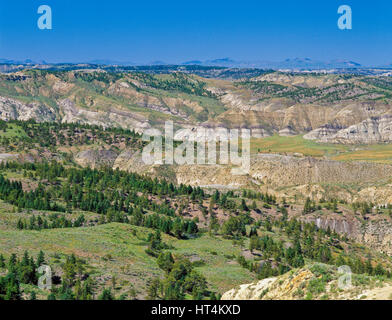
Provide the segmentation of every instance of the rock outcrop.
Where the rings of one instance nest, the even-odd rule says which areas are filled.
[[[369,277],[367,283],[363,284],[352,281],[351,284],[336,290],[339,286],[339,278],[342,274],[338,271],[337,267],[321,264],[314,264],[303,268],[295,270],[275,278],[267,278],[257,282],[248,284],[241,285],[224,293],[221,300],[302,300],[306,297],[316,300],[327,298],[331,300],[338,300],[381,299],[390,299],[392,292],[392,285],[391,281],[378,282],[378,286],[375,289],[375,284],[379,279]],[[318,280],[323,282],[323,290],[317,292],[311,288],[310,282],[321,278],[321,274],[328,274],[327,280]]]
[[[150,127],[150,125],[147,120],[140,117],[132,113],[118,110],[113,108],[108,112],[91,111],[75,107],[75,103],[68,99],[65,99],[61,101],[60,100],[59,104],[62,114],[61,121],[66,123],[70,123],[75,122],[88,124],[97,125],[101,126],[105,128],[110,127],[116,127],[131,128],[137,132],[141,132],[146,129]]]
[[[345,235],[359,243],[362,243],[380,252],[390,255],[392,254],[392,221],[384,216],[372,216],[365,219],[361,219],[357,216],[353,214],[333,214],[325,215],[309,214],[311,215],[298,216],[298,219],[307,222],[313,222],[320,228],[327,230],[335,231],[341,235]]]
[[[317,159],[309,157],[302,157],[286,156],[274,154],[259,154],[251,159],[250,174],[253,178],[274,187],[284,187],[296,185],[323,183],[346,183],[344,184],[357,183],[374,182],[384,178],[392,177],[392,165],[363,162],[344,162],[322,159]]]
[[[109,150],[93,150],[91,149],[80,152],[75,156],[75,160],[79,165],[84,166],[88,166],[92,168],[97,168],[105,166],[113,167],[115,161],[118,156],[116,152]]]
[[[249,174],[243,175],[235,175],[231,173],[232,166],[219,164],[211,165],[181,165],[175,164],[171,165],[147,164],[143,162],[141,150],[124,150],[118,155],[110,150],[110,156],[101,155],[98,151],[92,150],[84,151],[76,155],[75,160],[80,164],[86,166],[100,166],[105,158],[109,159],[103,163],[120,169],[134,172],[150,174],[157,177],[163,177],[174,183],[223,189],[238,189],[242,188],[255,189],[289,199],[300,196],[304,198],[309,197],[314,200],[327,199],[333,197],[350,202],[356,202],[365,201],[380,204],[392,203],[392,184],[388,181],[392,180],[392,165],[366,162],[345,162],[307,157],[289,156],[274,154],[259,154],[251,157]]]
[[[221,300],[256,300],[261,299],[264,292],[269,289],[269,287],[277,280],[276,276],[271,278],[267,278],[260,281],[256,283],[244,284],[239,286],[239,288],[236,288],[224,293],[221,298]]]
[[[0,119],[8,121],[9,120],[26,120],[33,119],[39,122],[48,121],[54,121],[56,118],[56,111],[52,108],[48,106],[36,103],[32,103],[26,104],[11,98],[3,97],[0,96]]]
[[[375,117],[367,119],[359,123],[340,130],[327,126],[316,129],[305,135],[304,138],[321,142],[331,143],[352,144],[365,144],[384,143],[392,141],[392,115],[385,115],[380,117]]]
[[[367,121],[357,128],[351,128],[365,120],[392,114],[392,105],[388,93],[383,94],[378,90],[369,88],[368,79],[361,77],[344,77],[337,75],[317,75],[293,74],[278,72],[270,73],[242,82],[225,81],[217,79],[196,78],[192,75],[184,75],[184,83],[180,86],[175,76],[168,76],[168,85],[163,85],[158,78],[129,74],[114,74],[99,70],[71,70],[56,74],[36,72],[34,76],[23,71],[5,76],[0,85],[3,96],[0,100],[0,118],[7,120],[13,119],[47,121],[78,122],[99,125],[104,127],[119,126],[141,132],[150,127],[162,128],[163,122],[167,119],[173,120],[177,127],[185,128],[201,126],[231,128],[245,128],[252,129],[252,137],[264,137],[273,134],[288,135],[312,133],[306,136],[310,139],[325,141],[340,140],[345,143],[389,141],[388,120],[377,123]],[[199,93],[186,86],[190,83],[201,85]],[[338,132],[324,126],[331,123],[335,129],[349,128],[347,131]],[[31,99],[32,103],[26,103],[26,98]],[[387,88],[390,82],[385,80]],[[369,79],[374,82],[380,79]]]

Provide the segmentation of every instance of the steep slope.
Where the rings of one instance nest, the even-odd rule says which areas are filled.
[[[349,276],[339,273],[337,267],[320,264],[314,264],[307,267],[293,271],[278,277],[264,279],[255,283],[245,284],[222,294],[222,300],[301,300],[305,299],[328,300],[371,300],[375,299],[384,300],[392,299],[392,281],[374,277],[352,274]],[[351,284],[345,281],[351,277]]]
[[[365,144],[384,143],[392,141],[392,115],[385,115],[380,117],[373,117],[365,120],[357,124],[352,125],[347,128],[339,130],[335,128],[326,126],[312,131],[304,136],[304,138],[321,142],[348,144]]]
[[[325,128],[344,129],[370,118],[392,114],[391,92],[391,80],[386,77],[369,77],[354,75],[288,73],[260,71],[258,74],[239,69],[230,70],[231,77],[238,80],[225,80],[214,78],[206,71],[206,78],[202,78],[198,69],[181,72],[174,66],[165,70],[151,69],[148,74],[136,70],[116,72],[99,69],[90,69],[63,71],[24,70],[13,73],[0,75],[0,119],[26,119],[33,118],[39,121],[52,120],[67,122],[77,122],[135,129],[139,132],[151,127],[161,127],[165,120],[172,120],[180,127],[189,127],[200,125],[211,127],[242,128],[250,128],[254,137],[262,137],[277,133],[284,135],[307,133],[313,130],[320,130],[325,133]],[[359,138],[347,136],[338,139],[354,140]],[[369,136],[366,141],[379,141]],[[321,135],[315,131],[309,137]]]
[[[23,120],[34,119],[38,121],[54,121],[56,118],[56,111],[54,108],[38,103],[28,103],[28,104],[18,101],[14,99],[0,96],[0,119],[5,120],[10,120],[14,119],[19,120]]]
[[[137,73],[110,73],[100,70],[55,71],[27,70],[0,76],[0,118],[5,120],[12,119],[46,121],[53,120],[65,122],[77,122],[100,125],[104,127],[113,126],[134,129],[140,132],[152,125],[161,125],[166,120],[170,119],[179,124],[186,123],[197,123],[207,120],[217,114],[224,111],[224,107],[210,91],[206,90],[204,81],[195,76],[178,73],[173,73],[169,75],[152,75]]]

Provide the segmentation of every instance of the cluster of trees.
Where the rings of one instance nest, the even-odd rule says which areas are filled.
[[[0,120],[0,129],[1,131],[6,132],[6,131],[8,128],[8,123],[6,121],[2,120]]]
[[[198,80],[189,75],[183,74],[185,73],[176,72],[172,73],[164,79],[160,78],[156,76],[143,73],[136,73],[132,75],[146,85],[154,88],[159,89],[170,91],[176,91],[183,92],[189,94],[214,98],[215,96],[211,91],[207,90],[206,83]]]
[[[20,209],[25,208],[41,210],[58,211],[64,212],[66,209],[54,201],[51,201],[51,194],[45,190],[43,186],[39,185],[37,189],[28,192],[24,191],[22,187],[22,183],[18,181],[11,181],[0,174],[0,198],[7,202],[16,206]]]
[[[248,81],[243,81],[236,83],[236,87],[237,86],[248,88],[258,93],[259,94],[261,94],[269,96],[273,94],[274,95],[278,94],[289,89],[285,86],[266,81],[254,81],[246,80]]]
[[[204,276],[197,272],[190,261],[183,257],[176,257],[176,260],[170,251],[166,251],[160,253],[157,259],[158,266],[165,272],[165,277],[163,281],[158,278],[152,280],[148,288],[148,299],[157,299],[159,298],[167,300],[183,300],[186,294],[191,295],[193,299],[198,300],[208,297],[215,300],[216,296],[215,293],[209,292],[207,289],[207,282]]]
[[[346,265],[350,267],[352,271],[357,274],[366,274],[374,276],[385,276],[391,279],[392,275],[389,270],[386,270],[380,262],[376,263],[372,260],[370,256],[365,259],[359,257],[354,255],[346,255],[342,253],[336,258],[335,264],[338,266]]]
[[[245,226],[246,224],[242,216],[238,217],[231,217],[222,224],[221,229],[221,233],[225,236],[230,236],[238,238],[238,237],[245,236],[246,234],[246,228]]]
[[[25,163],[8,162],[0,164],[0,170],[22,170],[25,176],[45,182],[45,187],[40,183],[36,190],[24,192],[20,182],[12,182],[4,178],[0,179],[0,198],[18,206],[19,209],[25,208],[71,212],[76,209],[102,214],[99,223],[117,222],[126,223],[153,228],[180,238],[187,234],[194,234],[198,232],[197,221],[186,219],[181,216],[184,209],[191,202],[199,202],[204,214],[210,213],[210,229],[219,229],[219,224],[215,216],[214,210],[215,204],[231,212],[241,213],[239,218],[231,218],[222,225],[222,233],[227,236],[239,236],[244,235],[245,225],[253,222],[249,215],[250,209],[256,210],[257,206],[255,201],[249,206],[243,197],[238,203],[232,198],[239,198],[232,191],[221,193],[217,191],[209,197],[200,187],[193,187],[181,184],[177,186],[164,180],[153,179],[149,177],[127,172],[105,168],[100,170],[87,168],[81,169],[66,167],[57,162]],[[55,222],[36,221],[31,216],[29,221],[21,219],[17,224],[20,229],[31,228],[35,229],[57,227],[72,227],[75,223],[65,218]],[[249,198],[256,198],[272,204],[277,200],[271,195],[245,191],[243,195]],[[208,212],[202,205],[204,199],[210,198],[210,203]],[[183,204],[179,205],[172,200],[178,197],[182,197]],[[59,203],[66,203],[65,207]]]
[[[166,244],[162,240],[161,234],[159,230],[157,230],[153,233],[149,233],[147,240],[148,244],[148,246],[145,252],[150,255],[157,258],[163,249],[167,249],[170,247]]]
[[[0,169],[23,170],[26,177],[32,175],[42,181],[48,181],[46,188],[40,183],[36,190],[25,192],[20,182],[9,180],[0,175],[0,198],[12,204],[17,205],[19,209],[25,208],[41,210],[71,212],[76,209],[102,214],[98,223],[120,222],[153,228],[183,239],[185,234],[195,234],[199,231],[195,220],[190,220],[176,215],[176,207],[172,206],[168,197],[174,197],[184,195],[193,199],[203,200],[206,196],[201,188],[183,185],[175,186],[165,180],[154,179],[136,174],[107,168],[102,170],[67,168],[57,162],[47,163],[24,163],[9,162],[0,164]],[[72,227],[84,226],[84,217],[80,217],[74,221],[63,215],[50,215],[50,221],[40,216],[32,216],[28,219],[19,219],[17,226],[20,229],[38,229]],[[57,203],[66,202],[65,208]],[[148,214],[149,210],[155,214]]]
[[[85,262],[73,254],[66,257],[66,260],[62,267],[63,274],[61,279],[61,283],[60,287],[54,286],[52,287],[51,292],[48,296],[48,300],[91,300],[95,299],[96,284],[86,271]],[[107,293],[102,292],[103,295]]]
[[[374,205],[373,203],[361,202],[356,202],[352,204],[352,206],[354,213],[358,212],[358,211],[364,216],[372,213]]]
[[[303,214],[308,214],[313,212],[316,211],[317,208],[315,202],[310,200],[310,198],[308,197],[305,202],[303,210]]]
[[[18,218],[17,227],[20,230],[26,229],[31,230],[38,230],[47,229],[62,228],[79,227],[83,226],[86,221],[83,214],[79,215],[75,220],[67,219],[64,215],[60,215],[56,213],[53,213],[47,218],[38,214],[37,218],[35,215],[31,215],[29,219]]]
[[[139,219],[135,218],[132,222],[132,224],[146,227],[151,228],[158,230],[167,234],[173,235],[179,239],[184,238],[185,234],[193,235],[198,233],[199,231],[198,227],[195,220],[183,219],[179,217],[174,218],[162,216],[158,214],[152,214],[148,215],[139,215]]]
[[[252,235],[250,239],[250,249],[252,253],[255,250],[262,250],[262,261],[252,263],[245,260],[245,258],[241,256],[238,258],[241,265],[247,268],[251,271],[256,272],[259,278],[261,279],[286,273],[288,271],[292,268],[297,268],[305,265],[304,255],[305,257],[306,255],[298,239],[295,240],[292,246],[285,247],[283,241],[276,241],[271,236],[267,235],[260,237],[256,235]]]
[[[390,277],[391,273],[387,270],[379,262],[374,268],[370,256],[366,260],[351,253],[346,253],[340,243],[342,241],[347,241],[347,238],[339,236],[336,232],[319,228],[313,223],[306,223],[293,219],[289,220],[285,219],[276,219],[273,223],[267,220],[262,224],[266,230],[271,232],[275,228],[275,234],[284,234],[289,238],[288,242],[280,239],[275,239],[270,235],[259,236],[255,227],[252,227],[249,234],[250,240],[249,247],[251,251],[260,250],[262,255],[262,261],[253,262],[247,260],[242,256],[238,256],[238,262],[244,267],[252,271],[257,273],[259,278],[265,278],[282,274],[293,268],[301,267],[305,265],[305,259],[328,264],[341,265],[348,265],[354,273],[385,276]],[[335,248],[337,252],[341,252],[336,256],[332,256],[332,248]]]
[[[20,288],[20,284],[28,284],[37,285],[38,281],[38,273],[37,271],[40,266],[45,263],[44,253],[41,250],[36,259],[30,257],[28,252],[26,250],[21,260],[16,255],[12,253],[7,264],[2,254],[0,257],[0,270],[5,268],[7,272],[5,276],[0,277],[0,300],[18,300],[22,299],[22,294]]]
[[[160,298],[170,300],[175,300],[184,299],[186,295],[190,295],[195,299],[201,299],[205,297],[209,297],[214,300],[218,298],[215,293],[207,290],[207,282],[205,278],[195,270],[191,262],[183,257],[174,258],[170,251],[163,251],[170,247],[163,243],[159,232],[149,233],[148,240],[150,249],[158,251],[157,263],[160,268],[165,271],[165,279],[161,280],[157,278],[150,281],[148,289],[148,298],[152,299],[156,299]],[[66,257],[65,262],[61,265],[62,269],[62,277],[52,275],[52,281],[53,285],[47,297],[48,300],[106,300],[125,299],[125,295],[116,298],[110,288],[104,288],[99,294],[97,284],[90,276],[86,269],[86,262],[72,254]],[[21,300],[23,293],[21,290],[21,284],[30,284],[34,286],[38,286],[38,267],[42,265],[46,264],[44,252],[40,251],[36,259],[30,256],[27,250],[20,260],[15,254],[10,255],[8,263],[0,253],[0,270],[2,274],[6,270],[6,276],[0,276],[0,300]],[[31,292],[29,299],[35,300],[37,298],[35,290]]]
[[[258,93],[262,95],[262,99],[273,97],[283,97],[291,99],[297,102],[307,102],[317,100],[321,100],[331,102],[335,101],[340,100],[347,91],[348,90],[354,87],[351,85],[333,85],[326,88],[321,89],[317,88],[305,88],[298,86],[290,87],[266,81],[250,81],[248,80],[237,83],[237,86],[249,88]]]
[[[4,136],[0,142],[4,147],[9,148],[11,142],[22,149],[27,148],[31,148],[37,146],[44,148],[52,149],[56,146],[66,146],[89,144],[100,142],[106,143],[115,146],[122,142],[127,146],[138,147],[142,147],[143,143],[140,135],[133,130],[118,128],[104,128],[94,125],[71,123],[49,122],[38,123],[33,120],[24,121],[14,120],[7,122],[0,120],[0,128],[4,133],[11,126],[18,128],[20,134],[8,138]]]
[[[85,270],[85,262],[73,254],[66,257],[66,261],[62,266],[62,278],[52,274],[52,281],[53,285],[51,290],[47,297],[48,300],[90,300],[94,299],[111,300],[115,298],[109,289],[105,289],[97,296],[97,286],[95,282]],[[11,254],[8,263],[5,263],[4,255],[0,255],[0,269],[6,270],[6,275],[0,278],[0,300],[22,300],[21,284],[30,284],[34,286],[38,286],[38,279],[40,275],[38,271],[39,266],[46,264],[45,259],[45,254],[41,250],[36,259],[32,258],[26,250],[23,256],[20,260],[15,254]],[[35,291],[32,291],[29,298],[33,300],[37,299]]]
[[[79,79],[83,81],[91,83],[91,82],[96,81],[102,82],[106,84],[109,84],[115,82],[123,77],[123,74],[119,73],[105,72],[99,72],[96,71],[92,72],[76,72],[74,73],[75,79]]]
[[[220,193],[217,189],[210,199],[209,208],[210,213],[212,212],[215,205],[217,205],[221,208],[226,210],[232,213],[245,212],[252,210],[257,210],[257,205],[255,201],[249,206],[244,198],[249,198],[246,191],[244,191],[242,199],[238,194],[236,194],[232,191],[225,193]],[[266,194],[261,194],[259,193],[257,198],[265,202],[265,204],[270,203],[275,203],[276,200],[271,200],[270,196]],[[233,199],[240,198],[240,200],[238,203]],[[250,198],[255,200],[256,198]]]
[[[316,202],[308,197],[305,202],[303,210],[303,214],[308,214],[316,211],[317,210],[321,210],[323,207],[334,212],[339,213],[338,202],[336,199],[331,199],[328,203],[325,199],[321,199],[319,204],[316,204]]]
[[[256,199],[262,201],[267,204],[271,205],[275,205],[277,203],[276,198],[276,196],[265,193],[256,192],[248,190],[243,190],[242,193],[242,197],[245,198],[252,199]]]

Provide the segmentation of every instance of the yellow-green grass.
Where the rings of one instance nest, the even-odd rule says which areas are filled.
[[[252,282],[256,279],[254,274],[243,268],[236,262],[236,259],[243,249],[238,246],[234,246],[231,240],[226,239],[219,237],[212,237],[204,233],[200,238],[185,240],[178,240],[173,243],[173,246],[177,249],[173,252],[188,256],[192,254],[196,256],[206,263],[205,265],[195,268],[198,270],[206,277],[215,290],[222,291],[228,290],[232,288],[229,284],[235,283],[240,284]],[[244,248],[248,248],[248,244],[244,243]]]
[[[305,156],[320,157],[327,157],[333,160],[344,161],[367,161],[383,163],[392,163],[392,144],[353,145],[326,144],[322,143],[318,143],[314,141],[305,139],[300,135],[286,137],[276,135],[266,138],[255,138],[251,139],[251,153],[272,153],[289,154],[298,153]]]
[[[22,254],[25,249],[36,255],[41,249],[49,255],[49,262],[56,260],[55,254],[65,255],[73,253],[77,256],[86,260],[93,274],[103,276],[115,276],[119,284],[124,284],[118,293],[128,292],[131,283],[141,295],[145,294],[148,281],[154,277],[163,277],[165,273],[157,267],[156,259],[145,253],[147,246],[146,237],[153,230],[126,224],[112,223],[93,227],[42,230],[38,231],[7,229],[0,229],[0,252],[7,257],[12,253]],[[189,240],[180,240],[163,234],[163,240],[175,248],[171,250],[174,254],[200,258],[206,264],[195,268],[205,275],[211,287],[221,293],[237,285],[255,280],[255,276],[246,269],[239,266],[234,257],[241,253],[241,247],[233,247],[231,240],[211,238],[204,233],[201,237]],[[133,234],[132,230],[136,230],[136,235]]]
[[[361,146],[356,149],[357,150],[340,154],[332,157],[332,159],[342,161],[370,161],[384,163],[392,163],[392,144],[378,144],[374,145]]]
[[[7,127],[6,131],[0,130],[0,137],[9,138],[19,137],[20,138],[27,138],[27,135],[25,131],[19,126],[15,124],[8,124]]]
[[[60,217],[64,215],[66,219],[71,220],[76,220],[82,213],[87,221],[95,221],[99,219],[99,215],[95,213],[83,211],[76,210],[71,213],[58,212],[38,210],[24,209],[19,213],[17,207],[0,200],[0,230],[17,230],[17,223],[19,219],[29,221],[31,216],[42,216],[47,218],[51,215],[55,213]]]
[[[255,138],[251,139],[251,153],[259,153],[257,152],[265,153],[299,153],[308,156],[319,157],[340,154],[338,153],[347,152],[350,148],[344,145],[330,144],[324,144],[315,142],[311,140],[304,139],[302,135],[292,136],[282,136],[274,135],[274,136],[263,138]]]

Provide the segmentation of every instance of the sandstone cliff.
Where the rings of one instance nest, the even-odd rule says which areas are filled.
[[[352,125],[347,128],[341,129],[340,130],[335,128],[326,126],[312,131],[304,136],[304,138],[321,142],[349,144],[369,144],[391,142],[392,140],[392,115],[385,115],[380,117],[375,117],[367,119],[357,124]]]
[[[221,300],[295,300],[312,299],[316,300],[320,299],[339,300],[356,300],[391,299],[392,289],[392,283],[389,281],[379,281],[375,278],[371,277],[363,277],[367,279],[363,283],[355,281],[356,275],[352,276],[351,286],[343,287],[339,290],[339,277],[341,276],[336,267],[320,264],[315,264],[307,267],[289,272],[281,276],[273,278],[267,278],[255,283],[245,284],[226,292],[222,296]],[[322,289],[314,290],[311,283],[315,281],[322,285]],[[321,275],[329,275],[325,278]]]

